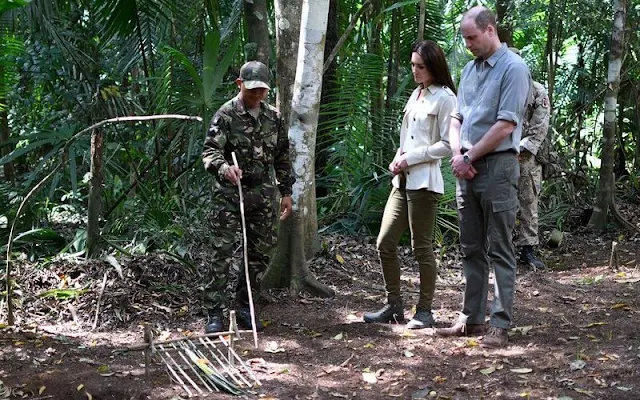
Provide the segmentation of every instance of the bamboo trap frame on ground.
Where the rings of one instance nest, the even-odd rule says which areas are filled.
[[[120,350],[127,351],[144,351],[145,357],[145,376],[148,376],[150,363],[153,355],[157,355],[162,363],[167,369],[169,376],[183,388],[189,397],[218,392],[224,392],[236,395],[246,394],[251,389],[262,384],[251,368],[237,353],[234,348],[234,342],[240,339],[240,334],[252,332],[238,330],[235,321],[235,316],[232,310],[230,317],[231,322],[229,331],[168,340],[160,342],[154,342],[150,327],[145,328],[145,343],[131,346]]]

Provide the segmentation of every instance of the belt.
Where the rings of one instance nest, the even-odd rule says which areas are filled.
[[[516,155],[518,154],[516,150],[512,149],[506,149],[508,150],[497,151],[486,154],[481,158],[493,156],[495,155],[506,154],[510,153],[511,154]],[[468,150],[469,149],[461,148],[461,154],[465,154]]]

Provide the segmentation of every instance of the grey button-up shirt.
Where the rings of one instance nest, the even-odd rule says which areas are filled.
[[[530,73],[528,68],[521,57],[510,51],[504,42],[501,47],[486,60],[479,58],[468,63],[464,68],[462,73],[459,87],[457,108],[452,112],[452,117],[461,121],[461,148],[469,149],[483,137],[498,120],[512,121],[516,126],[514,130],[493,152],[512,150],[518,153],[522,132],[522,124],[530,89]]]

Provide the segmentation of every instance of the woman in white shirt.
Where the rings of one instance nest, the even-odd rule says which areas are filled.
[[[388,168],[394,176],[392,181],[393,187],[385,207],[377,243],[387,294],[387,303],[379,311],[364,313],[364,321],[369,322],[404,322],[404,309],[400,289],[400,269],[397,253],[399,240],[406,229],[410,228],[413,253],[419,263],[420,281],[420,294],[415,313],[406,328],[413,329],[433,326],[434,320],[431,311],[437,273],[435,257],[433,251],[433,232],[439,198],[444,191],[444,183],[440,169],[441,159],[451,154],[448,137],[450,115],[456,105],[455,89],[443,51],[435,42],[427,40],[418,43],[412,48],[411,65],[415,82],[419,85],[414,91],[406,104],[400,135],[400,146]]]

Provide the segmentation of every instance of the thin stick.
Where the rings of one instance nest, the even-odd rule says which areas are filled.
[[[167,361],[163,355],[163,351],[165,354],[166,352],[162,346],[160,346],[162,351],[158,352],[158,353],[170,372],[179,384],[184,388],[188,395],[188,397],[192,397],[192,393],[189,389],[185,383],[177,373],[171,366],[168,360]]]
[[[248,295],[253,336],[255,348],[258,348],[258,342],[256,324],[255,313],[251,287],[248,262],[248,254],[247,235],[244,206],[241,181],[238,178],[237,183],[239,193],[241,217],[243,236],[243,247],[244,259],[245,275]],[[231,153],[235,167],[239,168],[235,152]]]
[[[186,357],[175,344],[170,345],[177,351],[177,352],[186,364],[194,373],[200,380],[203,383],[205,387],[209,392],[213,392],[213,390],[205,380],[202,375],[197,371],[193,365],[193,362]],[[219,390],[216,386],[216,385],[211,382],[208,382],[213,384],[214,389],[219,392]]]
[[[228,347],[230,351],[233,356],[247,372],[253,378],[257,385],[261,385],[261,384],[257,376],[250,367],[248,367],[245,363],[231,347]],[[226,340],[222,337],[220,339],[224,345],[229,346],[229,345]]]
[[[202,395],[203,391],[191,378],[184,370],[173,358],[164,348],[161,344],[159,347],[164,351],[167,358],[171,360],[174,364],[178,370],[191,385]]]
[[[104,274],[104,275],[100,292],[97,300],[96,311],[94,321],[92,328],[92,330],[95,330],[97,326],[99,315],[101,299],[102,299],[103,295],[106,285],[107,278],[109,270],[107,270]]]

